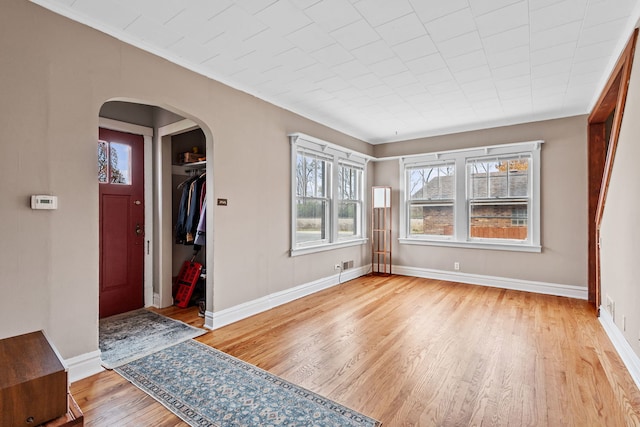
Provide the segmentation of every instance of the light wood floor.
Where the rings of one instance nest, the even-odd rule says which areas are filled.
[[[205,334],[199,340],[381,421],[386,426],[640,426],[640,394],[586,301],[401,276],[388,277],[363,277]],[[71,391],[84,412],[86,426],[184,426],[182,422],[159,404],[115,373],[107,371],[72,384]],[[203,323],[196,310],[169,308],[159,312],[197,326]]]

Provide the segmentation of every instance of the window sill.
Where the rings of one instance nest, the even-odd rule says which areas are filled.
[[[333,243],[307,247],[299,248],[290,250],[290,255],[291,257],[332,250],[337,249],[354,246],[363,245],[369,240],[365,238],[360,239],[345,241],[341,241]]]
[[[430,246],[451,247],[473,249],[498,250],[507,251],[542,253],[542,247],[538,245],[533,245],[513,243],[514,244],[501,242],[500,243],[480,242],[447,241],[443,240],[433,240],[419,239],[399,238],[399,244],[418,245]]]

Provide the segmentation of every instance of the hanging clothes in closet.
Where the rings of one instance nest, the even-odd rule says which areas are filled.
[[[206,217],[203,210],[206,205],[206,172],[199,175],[193,176],[181,183],[178,187],[182,189],[182,192],[178,209],[178,215],[176,223],[176,243],[187,245],[194,245],[201,220],[204,221]],[[204,222],[201,227],[204,231]],[[200,245],[204,243],[197,243]]]
[[[201,205],[200,217],[197,228],[197,233],[194,242],[194,246],[204,246],[206,241],[206,182],[204,191],[203,189],[204,196]]]

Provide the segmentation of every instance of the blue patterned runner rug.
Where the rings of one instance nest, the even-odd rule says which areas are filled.
[[[381,426],[379,422],[284,380],[261,369],[220,351],[193,340],[189,340],[127,364],[114,370],[154,398],[191,426],[217,427],[238,426],[317,426],[356,427]]]

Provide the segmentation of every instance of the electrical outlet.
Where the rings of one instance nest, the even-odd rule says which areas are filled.
[[[459,269],[460,271],[460,263],[458,262],[454,262],[454,270],[458,271]]]
[[[337,270],[341,270],[341,265],[342,264],[338,263],[334,265],[334,269]]]
[[[615,303],[609,295],[607,295],[606,298],[606,308],[615,323]]]

